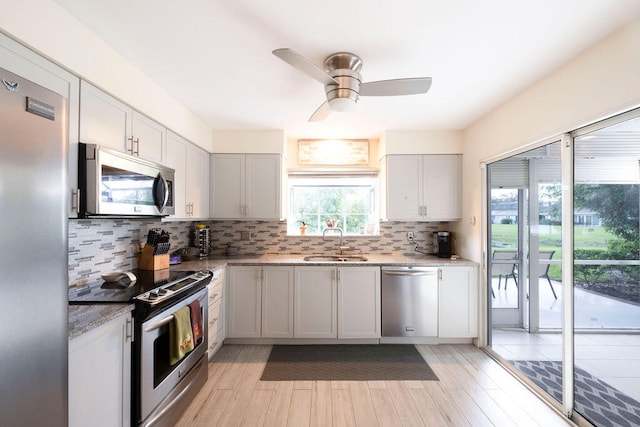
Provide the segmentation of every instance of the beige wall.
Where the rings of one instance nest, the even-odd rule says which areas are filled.
[[[212,133],[212,153],[260,153],[285,154],[285,149],[286,141],[284,131],[280,130],[214,130]]]
[[[480,163],[493,157],[563,133],[640,105],[640,19],[613,34],[474,123],[464,131],[463,180],[463,221],[452,225],[457,234],[458,251],[461,256],[481,262],[482,249],[481,216],[481,178]],[[474,216],[479,220],[473,226],[469,219]]]
[[[0,30],[77,75],[92,83],[205,149],[211,152],[211,128],[199,118],[139,70],[127,61],[117,52],[108,46],[93,33],[53,1],[49,0],[23,0],[3,3],[0,15]]]

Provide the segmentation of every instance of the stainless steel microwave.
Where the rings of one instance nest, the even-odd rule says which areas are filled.
[[[79,143],[78,181],[80,193],[79,218],[104,217],[156,217],[175,214],[174,197],[174,170],[159,164],[95,144]]]

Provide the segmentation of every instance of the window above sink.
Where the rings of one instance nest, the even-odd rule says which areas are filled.
[[[290,205],[289,209],[287,233],[291,235],[297,235],[322,236],[323,231],[331,221],[336,221],[335,226],[342,229],[344,236],[365,236],[378,235],[379,231],[378,214],[378,182],[377,175],[370,173],[365,175],[345,173],[340,174],[332,173],[316,173],[311,176],[289,175],[289,182]],[[304,232],[300,229],[303,225],[306,229]]]

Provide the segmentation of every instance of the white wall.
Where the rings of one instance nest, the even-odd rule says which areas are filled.
[[[380,158],[390,154],[458,154],[463,152],[463,132],[451,130],[419,131],[397,131],[389,130],[384,132],[380,140],[379,154]]]
[[[212,133],[212,153],[270,153],[285,154],[285,150],[286,140],[284,131],[280,130],[214,130]]]
[[[460,256],[481,262],[482,249],[481,234],[481,178],[480,163],[503,153],[535,143],[640,105],[640,19],[613,34],[474,123],[464,131],[463,182],[463,221],[453,225],[453,231],[457,232],[457,246]],[[472,215],[479,219],[474,226],[469,220]]]
[[[30,0],[10,1],[0,0],[0,30],[77,75],[89,81],[208,151],[211,151],[211,128],[189,110],[111,48],[52,0]]]

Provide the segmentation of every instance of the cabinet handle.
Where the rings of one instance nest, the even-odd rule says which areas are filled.
[[[438,277],[439,281],[442,281],[442,269],[438,269]]]
[[[135,341],[134,338],[134,323],[132,318],[128,318],[127,320],[126,318],[125,333],[125,340],[127,340],[131,342]]]
[[[217,322],[218,318],[214,318],[210,323],[209,321],[209,325],[212,326]]]
[[[135,155],[138,156],[139,156],[139,138],[136,138],[134,142],[135,142]]]
[[[211,300],[215,300],[218,296],[219,294],[217,293],[215,293],[208,298]]]
[[[337,272],[337,282],[339,283],[341,279],[341,274],[339,269]]]
[[[127,148],[127,152],[132,155],[133,155],[134,151],[134,142],[133,136],[131,136],[126,139],[130,142],[130,148]]]
[[[80,198],[80,189],[73,189],[71,192],[71,208],[72,212],[79,212]]]
[[[331,280],[334,281],[336,280],[336,271],[334,270],[332,270],[331,275]]]

